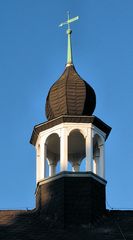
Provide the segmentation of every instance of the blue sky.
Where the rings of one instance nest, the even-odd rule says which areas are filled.
[[[64,69],[66,61],[66,51],[67,41],[65,29],[57,28],[59,24],[66,19],[66,13],[69,9],[72,17],[78,15],[80,16],[80,20],[72,25],[73,32],[72,37],[74,66],[78,72],[95,90],[97,97],[97,106],[94,114],[112,127],[112,131],[106,143],[106,170],[107,190],[107,201],[114,208],[133,208],[133,192],[132,188],[133,180],[133,138],[133,128],[132,124],[133,120],[133,39],[133,0],[82,0],[84,1],[70,0],[64,1],[58,0],[54,1],[50,0],[0,0],[0,112],[0,130],[1,134],[0,145],[0,209],[21,208],[33,208],[35,203],[35,150],[33,146],[28,143],[32,132],[33,126],[41,122],[46,121],[45,114],[45,101],[49,88],[59,77],[62,73]]]

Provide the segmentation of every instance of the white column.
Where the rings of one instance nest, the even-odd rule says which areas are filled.
[[[55,175],[56,171],[56,165],[54,164],[49,164],[49,176],[51,176]]]
[[[40,180],[45,178],[46,176],[46,161],[47,149],[46,144],[43,143],[45,142],[41,142],[40,147],[40,155],[39,160],[37,166],[38,171],[37,169],[38,176],[37,179]]]
[[[47,146],[45,142],[44,147],[44,178],[46,178],[46,167],[47,153]]]
[[[100,149],[98,148],[96,148],[94,154],[93,158],[94,156],[93,164],[94,168],[93,169],[94,173],[100,176],[100,168],[99,164],[100,160],[99,162],[100,154]]]
[[[93,143],[92,132],[92,128],[89,128],[88,131],[88,133],[86,137],[86,171],[92,171],[93,173]]]
[[[100,161],[99,156],[97,156],[95,157],[96,165],[96,174],[99,176],[101,176]]]
[[[93,161],[93,171],[96,175],[97,171],[97,164],[96,160],[97,162],[96,156]]]
[[[100,157],[99,166],[100,164],[99,168],[101,169],[99,169],[100,175],[102,178],[105,178],[105,155],[104,157],[105,153],[104,148],[104,143],[100,145]]]
[[[63,128],[61,129],[60,144],[60,170],[63,171],[67,171],[68,165],[68,140],[67,129]]]
[[[36,148],[36,184],[40,179],[40,145],[38,144]]]

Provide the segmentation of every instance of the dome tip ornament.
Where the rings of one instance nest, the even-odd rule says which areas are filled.
[[[64,27],[62,26],[67,25],[68,27],[66,32],[68,36],[68,40],[67,55],[67,62],[66,67],[71,66],[69,65],[73,65],[72,51],[71,36],[72,30],[70,28],[70,23],[71,23],[79,19],[79,16],[77,16],[73,18],[70,19],[70,13],[68,10],[67,14],[68,18],[67,21],[64,22],[59,25],[59,27]]]

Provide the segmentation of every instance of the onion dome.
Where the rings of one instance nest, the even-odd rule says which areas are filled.
[[[50,120],[59,117],[63,115],[80,116],[90,116],[92,115],[96,105],[96,98],[95,93],[92,87],[79,76],[74,67],[72,59],[72,58],[71,35],[72,31],[70,28],[70,23],[75,21],[79,19],[79,17],[78,16],[71,19],[69,17],[69,12],[68,15],[68,19],[66,22],[59,24],[60,28],[66,24],[68,25],[67,33],[68,37],[67,59],[67,61],[66,68],[61,76],[53,85],[49,91],[46,101],[46,115],[49,121]]]
[[[63,115],[84,116],[82,115],[88,116],[92,115],[93,112],[95,108],[96,102],[96,98],[95,93],[92,87],[79,76],[75,69],[73,65],[69,65],[71,66],[67,66],[64,72],[60,78],[54,83],[49,92],[46,101],[46,115],[49,121],[50,120]]]

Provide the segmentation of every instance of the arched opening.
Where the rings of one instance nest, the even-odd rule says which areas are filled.
[[[48,168],[47,172],[50,172],[45,174],[47,175],[45,176],[52,176],[58,172],[60,171],[60,139],[58,135],[59,134],[54,133],[50,135],[47,139],[45,144],[46,148],[46,159],[47,163],[46,164],[48,163]]]
[[[96,133],[93,139],[93,172],[98,175],[101,176],[101,172],[102,168],[101,170],[102,165],[100,164],[102,164],[102,160],[104,160],[100,158],[102,157],[101,155],[101,147],[103,144],[102,138],[97,134]]]
[[[77,129],[70,132],[68,139],[68,161],[71,163],[72,167],[72,171],[79,171],[80,169],[80,165],[82,161],[85,157],[85,141],[84,137],[80,131],[80,130]]]

